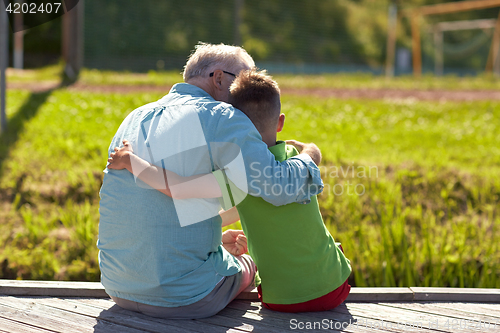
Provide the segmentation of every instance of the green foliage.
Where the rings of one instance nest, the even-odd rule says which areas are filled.
[[[282,74],[274,76],[282,89],[292,88],[297,89],[335,88],[350,89],[402,89],[433,90],[437,89],[452,90],[500,90],[500,80],[497,76],[490,74],[475,76],[458,77],[453,75],[448,75],[441,77],[436,77],[432,75],[423,75],[420,79],[412,76],[399,76],[391,78],[362,73],[354,73],[352,74],[297,75],[290,75]],[[182,75],[180,71],[150,71],[146,73],[139,73],[108,71],[100,71],[93,69],[83,69],[79,78],[79,83],[83,85],[145,86],[169,86],[182,81]],[[7,82],[18,83],[54,83],[59,82],[62,70],[61,64],[52,66],[48,66],[38,70],[25,70],[21,71],[9,70],[7,74]]]
[[[213,43],[242,44],[257,61],[293,64],[348,64],[367,65],[378,68],[385,63],[386,53],[388,5],[392,2],[396,3],[399,11],[425,5],[443,3],[451,0],[411,0],[401,1],[379,0],[325,0],[321,1],[267,0],[242,1],[240,27],[235,27],[237,1],[226,0],[214,2],[206,1],[186,0],[181,3],[173,0],[153,1],[110,0],[106,1],[87,0],[85,6],[85,59],[84,64],[92,68],[125,70],[180,69],[196,43],[200,41]],[[444,62],[447,68],[471,68],[478,71],[483,71],[490,45],[491,33],[485,35],[477,29],[444,33],[445,49],[463,48],[475,40],[480,45],[476,48],[470,48],[470,54],[462,52],[446,52]],[[61,17],[29,30],[25,35],[25,60],[27,67],[38,67],[45,63],[53,63],[61,56]],[[433,68],[434,42],[429,29],[436,22],[493,18],[498,16],[498,7],[447,14],[426,16],[422,20],[421,35],[425,69]],[[403,14],[398,22],[397,35],[398,47],[411,48],[411,37],[409,21]]]
[[[95,85],[122,85],[126,86],[149,85],[159,86],[172,85],[182,81],[182,74],[178,71],[151,71],[146,74],[114,72],[115,71],[106,71],[90,70],[84,69],[81,74],[80,78],[80,82],[84,84]]]
[[[413,286],[500,287],[499,242],[500,208],[500,133],[500,103],[491,101],[459,103],[400,101],[365,101],[312,98],[285,95],[282,102],[287,118],[281,138],[316,142],[323,151],[322,170],[326,189],[319,199],[324,220],[335,239],[343,244],[354,270],[351,282],[358,286]],[[98,229],[98,196],[109,143],[118,126],[128,113],[137,107],[159,98],[162,94],[103,94],[60,89],[42,93],[8,90],[9,130],[0,136],[0,242],[5,245],[0,250],[1,278],[81,280],[97,281],[99,277],[96,242]],[[326,87],[329,83],[360,86],[371,80],[355,75],[350,84],[348,76],[307,77],[304,84],[312,87],[315,82]],[[101,78],[93,71],[94,82],[114,82],[110,73]],[[283,85],[301,86],[293,77],[283,77]],[[478,79],[470,79],[471,84],[488,85]],[[383,79],[373,78],[381,84]]]
[[[500,89],[500,79],[493,75],[486,74],[475,76],[458,77],[453,75],[449,75],[441,77],[436,77],[432,75],[424,75],[420,78],[416,78],[410,75],[406,76],[399,76],[391,78],[369,74],[356,73],[354,74],[327,74],[319,76],[317,75],[275,75],[274,77],[279,83],[281,88],[294,88],[298,89],[309,88],[326,88],[330,89],[334,88],[353,89],[371,89],[432,90],[442,89],[445,90],[493,90]]]
[[[353,264],[352,282],[358,286],[426,286],[489,287],[496,288],[500,286],[498,245],[500,238],[495,231],[500,225],[500,150],[498,146],[500,135],[497,130],[500,126],[500,102],[450,103],[366,101],[313,100],[303,97],[283,97],[283,111],[288,117],[280,139],[294,138],[317,143],[323,153],[322,177],[325,183],[325,190],[319,197],[320,206],[326,223],[335,239],[342,242],[345,251]]]
[[[99,281],[96,244],[98,229],[98,195],[102,179],[102,171],[106,163],[108,145],[118,126],[127,114],[135,108],[159,97],[146,94],[125,96],[121,95],[77,93],[61,90],[37,93],[10,90],[8,94],[9,128],[0,138],[0,203],[2,207],[0,214],[1,242],[6,245],[0,252],[0,261],[3,262],[1,276],[5,278],[78,280]]]
[[[7,69],[7,82],[12,83],[27,83],[40,82],[44,81],[46,83],[50,82],[55,83],[60,81],[61,73],[63,69],[63,64],[62,62],[56,65],[46,66],[42,68],[35,70],[16,70],[11,68]]]

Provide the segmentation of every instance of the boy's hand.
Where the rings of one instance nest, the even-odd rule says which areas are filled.
[[[134,154],[133,153],[132,145],[126,140],[122,140],[124,147],[120,148],[116,147],[114,149],[115,152],[110,154],[110,158],[108,158],[109,166],[108,164],[108,169],[129,169],[131,164],[130,159],[130,154]]]
[[[300,154],[304,148],[304,146],[307,144],[294,140],[285,140],[286,144],[292,145],[293,146],[297,149]]]
[[[286,140],[285,142],[290,145],[292,145],[297,149],[299,153],[309,155],[316,165],[319,165],[321,161],[322,155],[321,157],[321,152],[317,146],[313,143],[304,143],[294,140]]]
[[[244,254],[248,251],[247,243],[247,239],[242,230],[234,230],[230,229],[223,232],[222,237],[222,242],[225,249],[232,255],[237,256]]]

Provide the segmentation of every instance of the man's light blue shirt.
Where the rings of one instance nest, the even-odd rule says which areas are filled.
[[[220,207],[218,199],[197,199],[175,200],[147,186],[126,170],[106,170],[100,194],[99,257],[102,283],[109,295],[156,306],[176,307],[192,304],[209,294],[223,277],[233,275],[240,271],[239,262],[221,246],[221,220],[216,211]],[[276,161],[252,123],[245,114],[226,103],[216,101],[202,89],[186,83],[181,83],[174,86],[168,94],[158,101],[143,106],[130,113],[120,126],[109,147],[109,154],[125,139],[130,141],[136,154],[154,164],[184,176],[204,174],[223,169],[228,177],[248,194],[258,196],[275,205],[282,205],[294,202],[307,202],[311,196],[320,193],[323,187],[318,168],[307,155],[299,155],[281,163]]]

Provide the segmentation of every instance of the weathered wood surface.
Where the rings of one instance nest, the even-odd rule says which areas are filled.
[[[193,320],[168,320],[150,317],[119,308],[110,299],[98,298],[83,298],[40,296],[0,296],[0,332],[174,332],[201,332],[206,333],[229,332],[235,333],[252,332],[278,333],[303,330],[314,331],[349,332],[361,333],[374,332],[500,332],[500,312],[497,304],[452,302],[411,302],[365,303],[346,302],[334,310],[321,312],[290,314],[270,311],[261,307],[261,303],[244,300],[235,300],[217,315],[209,318]]]
[[[348,302],[374,302],[409,301],[472,302],[495,302],[500,303],[500,289],[458,288],[433,288],[415,287],[393,288],[352,288],[350,294],[347,299]],[[0,295],[23,296],[90,297],[101,298],[108,298],[101,283],[97,282],[76,282],[54,281],[0,280]],[[251,300],[258,300],[256,288],[246,290],[238,296],[238,299]]]
[[[101,283],[97,282],[77,282],[55,281],[41,281],[19,280],[0,280],[0,295],[25,296],[62,296],[85,297],[108,297]]]
[[[249,332],[262,332],[277,333],[295,331],[322,331],[363,333],[380,332],[500,332],[500,307],[499,290],[491,289],[411,288],[353,288],[347,301],[332,311],[290,314],[271,311],[261,307],[261,303],[255,301],[256,295],[255,290],[249,290],[239,299],[235,300],[215,316],[209,318],[193,320],[168,320],[150,317],[120,308],[107,296],[99,283],[67,282],[14,281],[0,280],[0,332],[170,332],[174,333],[189,332],[211,333],[226,332],[238,333]]]

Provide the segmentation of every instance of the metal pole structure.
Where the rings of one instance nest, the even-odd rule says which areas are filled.
[[[23,69],[23,65],[24,61],[23,60],[24,46],[23,40],[24,36],[23,25],[23,12],[22,11],[14,14],[14,24],[15,28],[14,31],[18,31],[14,33],[14,48],[13,63],[13,67],[17,69]],[[22,5],[23,1],[18,1]]]
[[[435,57],[435,75],[438,76],[442,76],[443,74],[443,66],[444,68],[443,61],[443,32],[438,26],[434,26],[434,35]]]
[[[500,26],[497,26],[500,20],[494,19],[479,19],[475,20],[448,21],[435,24],[433,28],[435,51],[435,75],[442,75],[443,71],[443,33],[446,31],[454,31],[476,29],[489,29],[497,27],[498,32],[500,32]],[[493,65],[492,60],[492,50],[496,47],[492,47],[490,51],[487,62],[486,71],[491,71]],[[495,43],[495,37],[493,37],[493,43]]]
[[[491,56],[491,68],[496,75],[500,75],[500,55],[499,57],[500,51],[500,13],[499,11],[497,21],[495,25],[495,30],[493,33],[493,40],[491,43],[491,48],[490,52]]]
[[[244,0],[233,0],[235,1],[234,14],[234,25],[233,29],[234,39],[234,45],[241,45],[242,41],[241,35],[242,13],[243,8]]]
[[[397,8],[395,4],[391,3],[388,10],[388,29],[387,50],[386,67],[385,71],[386,73],[386,77],[394,77],[394,64],[396,44],[396,39],[397,17]]]
[[[408,9],[403,11],[403,15],[409,15],[411,20],[412,36],[413,62],[413,68],[414,76],[419,77],[422,71],[420,36],[419,26],[420,16],[442,14],[452,13],[464,11],[476,10],[495,7],[500,7],[500,0],[470,0],[468,1],[463,1],[451,2],[439,4],[422,6],[417,9]],[[490,53],[492,63],[496,58],[492,52],[498,52],[498,48],[494,48]],[[488,62],[487,71],[489,67],[490,62]]]
[[[8,65],[8,33],[9,35],[8,18],[7,13],[5,9],[5,1],[0,1],[0,130],[2,133],[6,131],[7,127],[6,108],[6,69]]]
[[[85,15],[84,17],[85,9],[85,0],[80,0],[77,5],[78,9],[77,21],[77,38],[78,40],[76,44],[77,50],[77,66],[79,72],[83,68],[84,60],[84,23]]]
[[[420,40],[420,13],[416,11],[412,14],[411,19],[412,41],[413,75],[416,77],[420,77],[422,73],[422,60]]]
[[[496,57],[492,59],[494,60],[493,71],[496,76],[500,76],[500,46],[499,46],[496,51]],[[500,44],[500,43],[496,43],[499,44]]]
[[[499,11],[499,15],[496,21],[495,28],[493,36],[489,54],[485,70],[486,72],[490,72],[495,69],[495,64],[499,61],[498,57],[500,45],[500,13]]]
[[[75,81],[78,77],[78,75],[83,63],[83,11],[84,1],[82,0],[79,3],[62,17],[62,53],[64,61],[66,62],[64,70],[67,76],[71,81]]]

